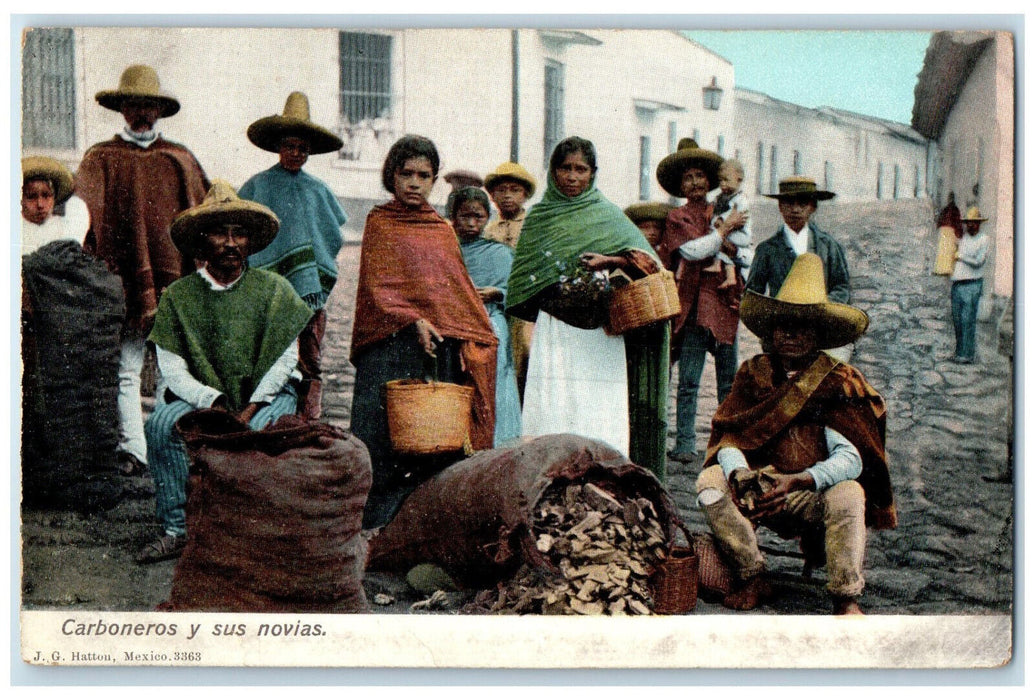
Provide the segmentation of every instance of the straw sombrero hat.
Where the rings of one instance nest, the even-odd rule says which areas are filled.
[[[983,222],[988,220],[987,217],[982,217],[979,208],[976,206],[970,206],[965,215],[961,219],[962,222],[974,221],[979,222]]]
[[[336,134],[310,121],[309,99],[303,92],[295,91],[288,96],[285,103],[283,114],[264,117],[252,123],[247,130],[247,137],[253,144],[266,151],[278,153],[281,140],[286,137],[293,136],[305,139],[310,144],[310,154],[319,154],[337,151],[342,148],[343,142]]]
[[[811,178],[803,176],[791,176],[780,181],[778,187],[778,193],[774,194],[766,194],[765,197],[776,199],[788,198],[803,195],[813,196],[818,200],[827,200],[837,196],[832,192],[818,189],[815,181]]]
[[[851,343],[865,332],[869,324],[869,318],[865,312],[850,305],[827,301],[822,261],[816,254],[806,253],[797,257],[776,296],[770,297],[746,290],[740,306],[740,319],[749,330],[762,339],[770,339],[774,329],[785,324],[805,324],[815,329],[817,337],[817,347],[821,349],[835,348]]]
[[[161,92],[158,76],[154,69],[149,66],[137,64],[127,67],[120,76],[119,87],[115,90],[107,90],[96,93],[95,99],[102,106],[113,111],[121,111],[123,102],[128,99],[145,99],[155,101],[161,108],[160,116],[164,118],[176,114],[180,108],[180,103],[173,97]]]
[[[280,223],[273,211],[259,203],[240,199],[231,185],[224,180],[214,180],[202,203],[183,212],[174,219],[171,226],[171,238],[179,250],[188,257],[198,257],[200,235],[210,228],[228,223],[241,225],[249,230],[251,234],[249,254],[254,254],[267,247],[277,234]]]
[[[722,157],[716,153],[699,147],[695,140],[690,138],[682,138],[678,144],[677,151],[665,157],[659,164],[656,171],[656,176],[659,183],[666,192],[676,197],[683,197],[682,190],[682,179],[688,167],[696,167],[704,171],[708,179],[710,190],[718,186],[718,171],[723,161]]]
[[[524,167],[517,163],[511,162],[506,162],[501,164],[492,172],[487,175],[484,182],[486,190],[491,191],[497,182],[504,179],[510,179],[520,182],[525,185],[528,191],[528,198],[535,194],[537,185],[537,181]]]
[[[45,179],[50,182],[54,190],[55,204],[60,204],[69,198],[74,190],[74,182],[72,174],[63,164],[52,158],[40,156],[30,156],[22,159],[23,182],[32,179]]]
[[[633,223],[638,224],[645,221],[665,221],[670,211],[675,207],[671,204],[655,202],[638,202],[627,207],[624,211],[626,215]]]

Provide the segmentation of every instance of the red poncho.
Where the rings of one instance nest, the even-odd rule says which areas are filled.
[[[76,175],[76,193],[86,203],[90,213],[91,225],[83,247],[100,258],[123,280],[127,310],[126,327],[139,332],[148,332],[157,309],[158,298],[168,285],[194,270],[193,260],[184,260],[171,240],[169,230],[173,218],[183,211],[201,203],[210,184],[201,167],[188,149],[158,137],[146,150],[117,136],[110,140],[97,144],[87,151]]]
[[[817,440],[820,433],[809,429],[829,427],[840,433],[856,447],[862,459],[863,468],[858,480],[866,493],[866,524],[876,529],[894,528],[898,523],[885,452],[886,407],[883,399],[856,368],[838,361],[821,352],[811,366],[790,380],[784,380],[782,371],[778,371],[770,355],[758,355],[744,362],[737,374],[730,394],[720,406],[714,417],[705,466],[715,463],[718,451],[724,447],[736,447],[743,451],[751,468],[761,468],[771,462],[775,456],[808,451],[808,446],[790,444],[812,433]],[[801,470],[812,464],[801,464]]]
[[[410,209],[396,200],[373,209],[368,216],[364,230],[350,358],[353,362],[364,347],[384,339],[423,318],[430,322],[442,336],[463,340],[461,356],[475,390],[472,412],[471,443],[476,450],[492,448],[495,416],[496,339],[487,314],[464,265],[459,245],[452,227],[427,204],[419,209]]]
[[[679,315],[674,319],[672,328],[673,338],[677,337],[686,325],[696,325],[709,329],[719,343],[731,345],[735,340],[739,319],[738,307],[743,286],[738,277],[737,287],[726,292],[716,289],[723,278],[719,275],[702,275],[702,270],[714,261],[711,257],[696,261],[685,260],[678,252],[678,248],[685,243],[707,235],[710,230],[712,206],[705,202],[688,202],[684,205],[670,211],[666,221],[665,232],[659,246],[659,254],[664,265],[675,273],[682,267],[682,271],[677,274],[677,285],[681,307]],[[679,348],[679,341],[673,341],[673,348]]]

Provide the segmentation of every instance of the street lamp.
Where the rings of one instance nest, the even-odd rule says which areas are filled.
[[[710,85],[706,85],[702,90],[705,109],[714,110],[719,110],[721,99],[724,91],[717,84],[717,78],[713,76]]]

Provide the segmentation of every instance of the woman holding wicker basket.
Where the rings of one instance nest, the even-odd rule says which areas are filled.
[[[619,269],[632,279],[656,272],[661,268],[655,253],[638,228],[595,187],[597,167],[595,146],[587,140],[572,136],[558,143],[551,157],[548,189],[543,198],[528,212],[518,245],[508,287],[507,314],[537,323],[532,343],[522,417],[523,434],[528,437],[557,433],[572,433],[605,441],[663,479],[664,473],[666,422],[668,324],[658,323],[617,336],[607,334],[611,278]]]

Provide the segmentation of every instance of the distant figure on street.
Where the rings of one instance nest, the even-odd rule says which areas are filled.
[[[186,492],[190,462],[182,439],[174,428],[179,418],[196,409],[219,408],[230,412],[257,431],[286,415],[296,413],[300,335],[313,313],[284,278],[272,272],[248,267],[248,256],[265,248],[274,238],[280,224],[271,210],[257,203],[239,199],[230,184],[217,180],[203,202],[178,216],[172,223],[171,237],[186,258],[203,262],[197,271],[170,285],[161,299],[149,341],[153,344],[166,387],[146,425],[150,467],[155,485],[156,514],[164,529],[163,535],[143,548],[135,559],[140,564],[178,557],[186,545]]]
[[[342,146],[341,138],[310,121],[308,97],[300,92],[292,92],[288,97],[282,114],[265,117],[252,123],[247,130],[248,139],[260,149],[279,154],[279,163],[251,178],[240,188],[239,195],[242,199],[255,201],[270,208],[280,220],[280,231],[269,246],[252,254],[248,263],[253,267],[276,272],[286,278],[314,313],[308,324],[299,337],[299,363],[303,378],[299,400],[299,415],[310,420],[319,420],[322,412],[321,348],[327,322],[325,305],[338,277],[337,255],[343,243],[341,228],[347,221],[347,215],[326,183],[302,170],[310,155],[337,152]]]
[[[955,263],[951,277],[951,303],[956,345],[952,362],[959,364],[970,364],[976,361],[976,340],[978,308],[983,289],[984,268],[990,243],[987,235],[980,233],[981,224],[987,220],[976,206],[971,206],[961,220],[967,233],[960,241],[955,257]]]
[[[954,192],[949,191],[947,205],[939,213],[937,221],[937,228],[948,227],[953,229],[956,238],[959,239],[963,237],[963,227],[961,217],[961,212],[956,204]]]
[[[746,291],[739,318],[772,350],[749,359],[740,367],[732,391],[716,412],[704,468],[696,483],[699,504],[723,554],[732,564],[737,587],[722,600],[725,608],[752,610],[771,594],[755,528],[762,524],[784,538],[799,538],[808,563],[825,564],[834,614],[862,614],[858,601],[864,587],[863,569],[867,526],[879,529],[897,527],[897,518],[885,452],[886,406],[882,398],[856,369],[820,350],[852,342],[865,332],[870,319],[860,309],[826,300],[821,259],[810,252],[797,257],[775,298]]]
[[[165,140],[154,128],[158,119],[174,116],[180,109],[179,101],[161,91],[157,73],[147,65],[132,65],[124,70],[117,89],[98,92],[95,99],[103,107],[123,114],[126,128],[111,139],[92,146],[84,156],[76,176],[77,192],[87,204],[91,224],[83,245],[122,279],[127,307],[119,371],[119,406],[121,437],[119,448],[119,469],[129,475],[142,473],[147,462],[140,391],[145,351],[145,338],[152,327],[160,296],[171,283],[194,270],[194,261],[181,255],[169,236],[170,224],[179,213],[202,202],[210,183],[192,153],[185,146]]]

